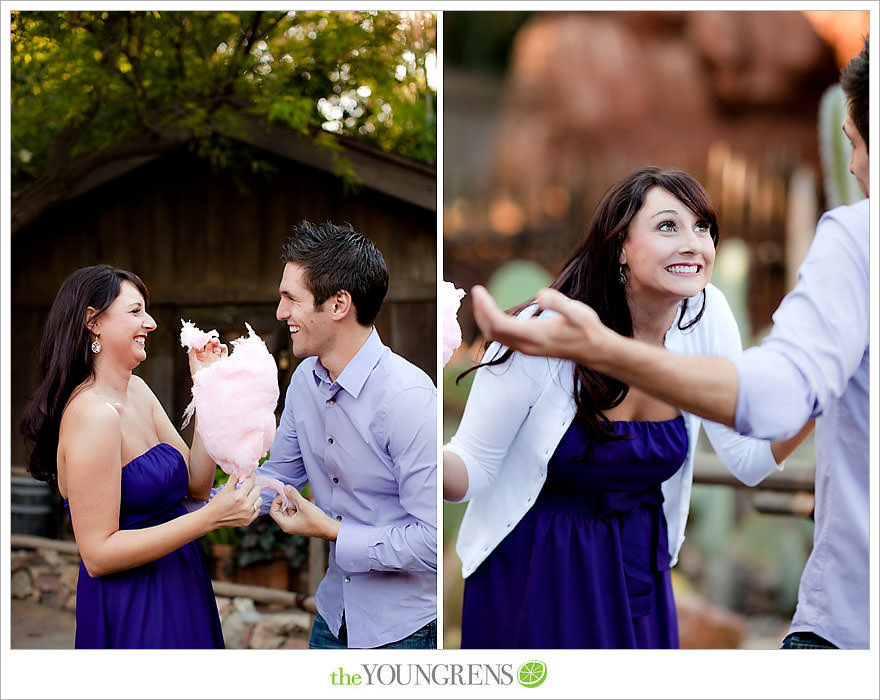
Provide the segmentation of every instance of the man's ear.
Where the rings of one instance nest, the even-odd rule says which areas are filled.
[[[339,290],[327,300],[331,314],[334,319],[341,319],[347,316],[354,308],[351,294],[345,290]]]

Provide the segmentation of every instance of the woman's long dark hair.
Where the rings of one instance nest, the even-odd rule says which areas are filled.
[[[57,481],[57,450],[61,415],[74,390],[94,374],[94,358],[91,348],[91,334],[86,325],[87,307],[95,308],[94,320],[101,315],[118,296],[123,281],[129,281],[137,288],[147,304],[149,299],[146,287],[140,278],[133,273],[106,265],[97,265],[79,269],[69,276],[62,285],[50,309],[43,333],[39,351],[41,383],[25,407],[21,430],[25,438],[34,443],[28,466],[30,474],[36,479],[53,483]]]
[[[620,180],[607,191],[597,206],[590,221],[585,238],[574,251],[551,287],[592,307],[606,326],[627,337],[633,336],[632,319],[624,287],[619,280],[619,260],[630,222],[643,205],[646,193],[655,186],[661,187],[677,198],[700,219],[709,225],[712,242],[717,245],[719,235],[716,214],[708,194],[701,184],[685,172],[648,167],[639,170]],[[604,412],[620,404],[628,394],[628,385],[583,365],[574,364],[574,396],[577,408],[575,420],[580,421],[594,442],[603,442],[622,437],[612,432]],[[683,331],[699,322],[705,308],[705,291],[703,291],[701,308],[695,316],[685,323],[687,300],[682,303],[678,324]],[[500,364],[510,357],[512,351],[508,350],[497,358],[471,368],[459,375],[459,379],[481,366]],[[511,310],[514,314],[531,304],[533,300]]]

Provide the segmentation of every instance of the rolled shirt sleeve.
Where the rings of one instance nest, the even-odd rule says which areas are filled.
[[[840,397],[860,364],[868,343],[869,325],[868,296],[869,282],[866,243],[861,241],[845,226],[838,209],[824,214],[818,225],[815,239],[799,272],[796,288],[785,297],[773,316],[774,328],[761,345],[747,350],[734,361],[738,375],[739,387],[734,427],[742,434],[774,440],[786,439],[796,433],[808,419],[820,416],[831,401]],[[868,216],[867,200],[847,209],[864,205],[864,217]]]
[[[343,570],[354,573],[372,571],[437,571],[436,420],[425,418],[436,416],[436,393],[424,387],[414,387],[401,392],[384,417],[389,453],[393,459],[393,472],[398,485],[400,506],[407,513],[394,524],[377,526],[344,519],[340,525],[335,547],[336,564]]]

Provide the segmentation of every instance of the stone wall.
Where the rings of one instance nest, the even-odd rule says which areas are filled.
[[[226,645],[229,649],[306,649],[314,614],[314,600],[310,597],[287,593],[295,601],[293,605],[267,601],[278,600],[283,592],[256,586],[234,586],[220,582],[214,582],[217,604]],[[45,540],[42,546],[14,549],[11,553],[11,596],[13,605],[18,601],[26,601],[48,608],[73,612],[76,606],[76,586],[81,562],[74,542]],[[41,630],[31,630],[29,636],[38,640]],[[251,595],[223,595],[222,592],[246,592]],[[68,624],[68,615],[59,618],[62,624]]]

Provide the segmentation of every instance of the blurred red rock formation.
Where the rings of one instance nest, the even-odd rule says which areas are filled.
[[[522,204],[531,218],[541,213],[540,193],[553,184],[576,190],[596,177],[597,168],[606,182],[645,162],[681,167],[701,176],[706,168],[706,155],[713,142],[724,141],[749,158],[764,160],[769,152],[783,153],[790,162],[807,161],[818,165],[815,130],[817,104],[823,90],[838,78],[832,49],[822,40],[802,13],[794,12],[715,12],[551,13],[540,15],[522,29],[515,42],[494,157],[491,189],[504,191]]]

